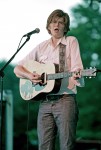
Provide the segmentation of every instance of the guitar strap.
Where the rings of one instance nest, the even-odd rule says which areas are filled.
[[[59,72],[64,72],[65,68],[65,55],[66,49],[66,45],[62,44],[63,43],[60,43],[59,56]]]

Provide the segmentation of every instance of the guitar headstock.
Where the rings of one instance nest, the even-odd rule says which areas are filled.
[[[94,68],[90,67],[91,68],[82,70],[81,75],[83,76],[90,77],[88,78],[96,77],[96,74],[97,70],[94,66]]]

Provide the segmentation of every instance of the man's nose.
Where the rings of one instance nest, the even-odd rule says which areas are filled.
[[[55,24],[57,27],[59,24],[58,20]]]

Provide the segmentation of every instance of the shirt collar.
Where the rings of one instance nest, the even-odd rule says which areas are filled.
[[[64,37],[60,38],[57,44],[58,46],[61,42],[63,45],[66,45],[66,36],[62,36]],[[52,43],[52,39],[50,37],[49,42],[51,45]]]
[[[66,36],[62,37],[60,42],[64,45],[66,45],[67,41],[66,43]]]

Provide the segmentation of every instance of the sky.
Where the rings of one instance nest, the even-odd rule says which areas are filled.
[[[50,38],[50,36],[47,31],[46,28],[46,22],[48,17],[53,10],[57,9],[61,9],[65,11],[69,14],[70,18],[72,18],[71,11],[70,11],[72,7],[74,7],[82,2],[82,0],[0,0],[0,61],[5,60],[7,61],[16,53],[18,45],[23,35],[38,28],[40,29],[40,32],[32,35],[30,38],[30,39],[22,48],[13,59],[10,63],[15,64],[19,61],[25,56],[36,46],[43,41],[49,38]],[[27,39],[25,38],[24,37],[22,43]]]

